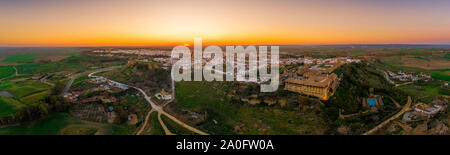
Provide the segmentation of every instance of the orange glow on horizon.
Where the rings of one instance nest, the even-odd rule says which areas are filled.
[[[334,2],[292,1],[288,0],[276,1],[229,0],[225,1],[182,0],[160,1],[140,1],[136,0],[124,1],[101,0],[91,1],[70,1],[58,2],[42,0],[37,0],[30,2],[17,3],[0,1],[0,46],[174,46],[179,45],[190,46],[195,37],[202,37],[204,45],[284,45],[307,44],[372,44],[421,43],[450,43],[450,2],[446,1],[429,3],[425,2],[410,2],[399,5],[385,4],[391,2]]]

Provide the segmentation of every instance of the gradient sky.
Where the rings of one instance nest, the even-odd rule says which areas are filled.
[[[12,0],[0,0],[0,46],[85,46],[108,45],[118,46],[129,45],[178,45],[186,43],[192,43],[194,37],[202,37],[205,44],[337,44],[399,43],[450,43],[450,0],[391,0],[378,0],[374,1],[362,0],[307,0],[303,1],[297,0],[163,0]]]

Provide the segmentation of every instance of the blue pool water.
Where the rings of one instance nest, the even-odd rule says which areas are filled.
[[[369,105],[372,106],[376,106],[377,102],[375,99],[369,99],[368,102]]]

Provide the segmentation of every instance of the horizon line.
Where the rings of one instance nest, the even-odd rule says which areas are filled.
[[[331,43],[329,44],[243,44],[215,45],[202,45],[205,46],[329,46],[338,45],[342,46],[349,45],[429,45],[446,46],[450,46],[450,43]],[[79,48],[86,47],[167,47],[184,46],[180,44],[181,45],[0,45],[0,48],[9,47],[81,47]]]

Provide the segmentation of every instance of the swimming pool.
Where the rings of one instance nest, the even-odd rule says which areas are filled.
[[[376,106],[377,105],[377,101],[374,99],[368,99],[368,104],[371,106]]]

